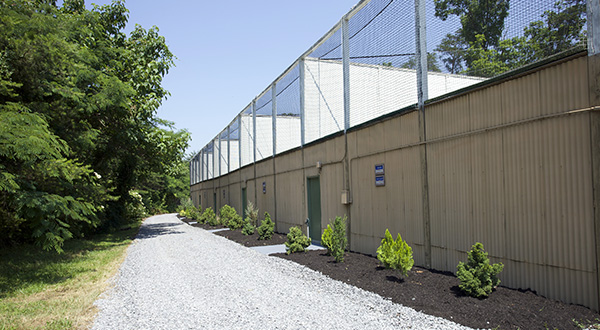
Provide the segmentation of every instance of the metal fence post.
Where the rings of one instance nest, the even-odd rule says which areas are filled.
[[[231,142],[230,131],[230,125],[228,125],[227,130],[227,149],[227,173],[230,173],[231,171],[230,158],[231,160],[230,154],[231,156],[231,145],[230,140]]]
[[[273,176],[273,197],[274,207],[275,227],[275,231],[279,230],[278,229],[277,202],[277,180],[275,159],[276,155],[277,128],[277,104],[276,99],[277,95],[276,86],[276,82],[274,82],[271,87],[272,117],[272,126],[273,156],[272,160]]]
[[[428,168],[427,167],[427,147],[425,111],[424,102],[428,99],[427,60],[426,29],[426,13],[425,0],[415,0],[415,28],[416,56],[415,56],[417,67],[417,85],[420,141],[422,145],[420,153],[422,192],[422,207],[423,219],[424,241],[424,251],[425,267],[430,269],[432,264],[431,251],[431,231],[429,203]]]
[[[300,59],[298,64],[299,66],[299,74],[300,104],[300,108],[301,130],[301,148],[303,148],[305,143],[305,62],[304,58]]]
[[[253,142],[253,162],[256,163],[257,157],[257,148],[256,129],[256,100],[255,98],[252,102],[252,110],[253,130],[253,138],[252,136]]]
[[[342,54],[343,76],[343,90],[344,112],[344,133],[348,130],[350,126],[350,69],[349,46],[348,21],[347,16],[344,16],[341,21],[342,47]]]
[[[587,0],[587,20],[588,28],[587,26],[588,38],[588,56],[596,55],[600,53],[600,1],[596,0]]]
[[[221,134],[220,132],[217,139],[219,148],[218,155],[218,163],[217,161],[218,167],[218,176],[220,177],[222,174],[222,147],[221,138]]]
[[[237,119],[238,121],[238,168],[241,168],[242,166],[242,114],[239,114]]]
[[[276,154],[276,150],[277,128],[277,121],[276,123],[277,115],[276,88],[276,83],[273,83],[271,87],[271,91],[272,113],[272,128],[273,152],[273,156],[274,158]]]

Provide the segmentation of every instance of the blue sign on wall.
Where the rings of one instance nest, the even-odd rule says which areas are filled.
[[[266,182],[264,182],[262,183],[263,189],[263,194],[266,194]]]
[[[384,164],[378,164],[376,165],[375,166],[375,174],[377,175],[381,175],[385,173]]]
[[[385,186],[385,177],[384,175],[380,175],[375,177],[375,185],[378,186]]]

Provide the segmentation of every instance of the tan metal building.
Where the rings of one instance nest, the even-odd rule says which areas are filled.
[[[192,198],[204,207],[220,207],[227,204],[241,210],[246,200],[254,202],[261,211],[271,213],[279,232],[287,232],[290,226],[302,226],[316,241],[329,220],[338,215],[348,215],[350,250],[374,255],[387,227],[392,234],[399,233],[413,248],[416,265],[454,272],[459,261],[466,261],[466,253],[475,242],[483,243],[493,262],[503,262],[502,284],[508,287],[530,289],[550,298],[583,305],[599,310],[600,178],[600,58],[584,52],[552,62],[532,66],[468,88],[450,96],[428,102],[425,107],[426,136],[420,136],[419,112],[414,109],[405,109],[336,134],[244,167],[217,178],[192,185]],[[311,218],[309,229],[304,221]]]

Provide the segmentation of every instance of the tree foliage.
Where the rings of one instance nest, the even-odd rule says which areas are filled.
[[[73,236],[80,237],[99,228],[118,227],[145,213],[140,207],[175,210],[185,184],[180,182],[186,173],[183,159],[189,136],[186,131],[176,131],[171,124],[156,117],[157,110],[168,93],[161,85],[163,77],[173,65],[173,55],[155,26],[147,31],[138,25],[128,37],[122,31],[127,22],[128,12],[122,0],[87,10],[82,0],[67,0],[59,7],[55,1],[8,0],[0,3],[0,119],[0,240],[5,244],[33,241],[45,249],[60,250],[63,242]],[[161,190],[155,186],[163,184],[169,188]]]
[[[476,76],[491,77],[570,49],[585,40],[585,34],[584,29],[586,21],[586,5],[585,0],[559,0],[554,3],[552,10],[547,10],[541,15],[540,20],[534,21],[524,28],[522,36],[502,39],[509,6],[509,0],[435,0],[436,9],[435,15],[445,21],[449,16],[454,15],[460,19],[461,27],[453,33],[448,33],[436,48],[445,67],[451,73],[464,73]]]

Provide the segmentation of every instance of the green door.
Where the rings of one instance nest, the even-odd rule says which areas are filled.
[[[320,244],[321,236],[321,212],[320,189],[320,184],[319,177],[312,178],[307,178],[307,190],[308,208],[309,230],[309,234],[312,241],[314,243]]]
[[[217,203],[217,194],[215,193],[213,193],[213,200],[214,210],[215,214],[218,214]]]
[[[246,188],[242,188],[242,192],[241,190],[242,196],[242,209],[241,213],[244,220],[246,217],[246,216],[245,212],[247,207],[247,197]]]

